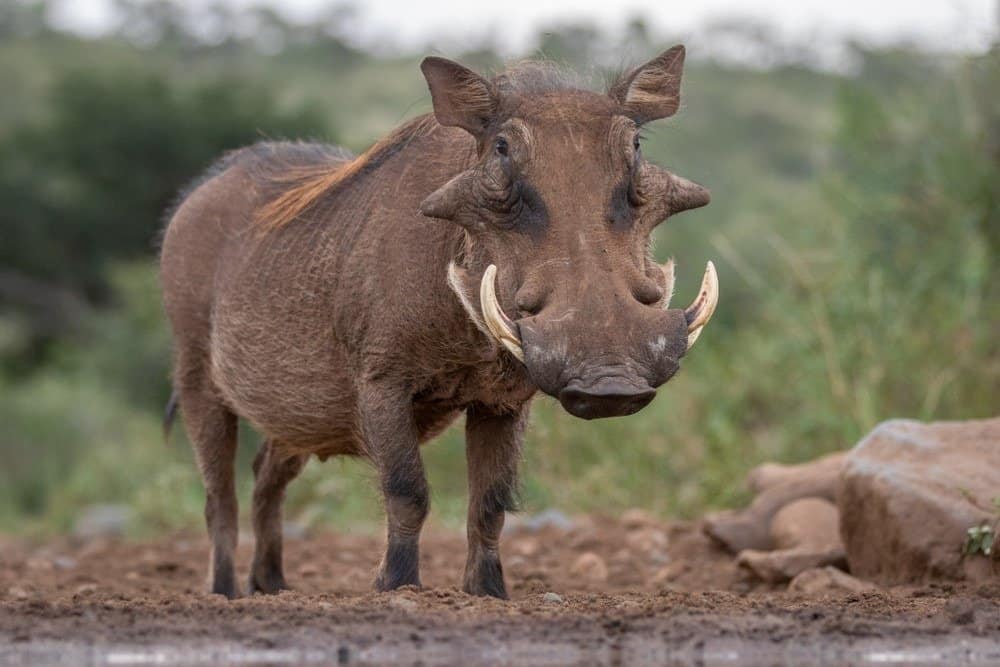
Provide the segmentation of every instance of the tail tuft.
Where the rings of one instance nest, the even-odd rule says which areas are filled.
[[[177,414],[178,404],[178,395],[176,390],[172,390],[170,397],[166,405],[163,418],[162,425],[164,441],[169,441],[171,430]]]

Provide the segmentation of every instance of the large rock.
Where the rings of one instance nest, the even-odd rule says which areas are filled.
[[[839,532],[839,513],[835,504],[822,498],[803,498],[789,503],[776,512],[770,524],[770,533],[775,549],[792,549],[800,547],[842,548]]]
[[[831,501],[819,498],[804,498],[790,502],[775,513],[770,525],[771,536],[775,551],[748,549],[739,552],[737,563],[751,572],[759,579],[772,583],[788,581],[806,570],[833,565],[843,566],[845,561],[844,549],[839,536],[839,512]]]
[[[985,420],[927,423],[899,419],[881,424],[849,453],[843,468],[838,502],[841,516],[841,534],[852,575],[886,584],[920,581],[936,577],[980,580],[993,576],[990,560],[980,555],[963,556],[961,549],[969,527],[996,523],[997,519],[993,498],[1000,496],[1000,418]]]
[[[817,461],[794,465],[766,464],[754,469],[748,476],[748,485],[759,493],[747,508],[736,510],[725,510],[708,515],[703,522],[703,531],[735,554],[746,549],[759,550],[770,550],[775,548],[771,527],[773,519],[782,508],[800,499],[816,498],[835,503],[840,477],[840,469],[843,459],[843,452],[827,456]]]

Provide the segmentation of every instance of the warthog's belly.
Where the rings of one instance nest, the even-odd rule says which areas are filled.
[[[240,330],[229,327],[213,332],[211,351],[212,379],[228,405],[264,435],[289,450],[306,451],[323,455],[354,454],[361,451],[358,437],[356,397],[345,359],[328,335],[321,339],[284,332],[277,328],[269,329],[249,321]]]

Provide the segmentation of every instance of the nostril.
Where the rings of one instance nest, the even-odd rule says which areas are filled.
[[[635,299],[644,305],[653,305],[661,301],[663,297],[663,291],[654,281],[646,279],[633,288],[632,292]]]
[[[540,290],[523,288],[516,293],[515,302],[518,312],[518,316],[522,318],[537,315],[543,308],[545,304],[545,293]]]

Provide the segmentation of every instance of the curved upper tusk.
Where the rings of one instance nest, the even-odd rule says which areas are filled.
[[[718,302],[719,288],[717,274],[713,262],[708,261],[700,291],[697,297],[684,312],[688,327],[688,349],[692,346],[699,336],[702,329],[708,322],[714,313]]]
[[[480,288],[481,305],[485,322],[488,328],[495,338],[514,356],[523,363],[524,357],[521,342],[512,322],[503,312],[497,300],[495,290],[495,284],[497,268],[491,263],[484,272]]]

